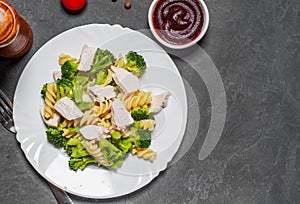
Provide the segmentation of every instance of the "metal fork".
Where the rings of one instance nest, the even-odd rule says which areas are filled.
[[[13,120],[13,112],[12,110],[13,104],[9,99],[0,88],[0,123],[8,130],[13,133],[16,133],[16,131]],[[59,204],[73,204],[73,202],[69,196],[66,192],[58,188],[49,182],[47,182],[54,196]]]

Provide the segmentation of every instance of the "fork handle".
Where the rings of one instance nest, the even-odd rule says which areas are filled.
[[[48,184],[54,196],[59,204],[73,204],[73,202],[69,196],[65,191],[63,191],[55,186],[49,182],[48,183]]]

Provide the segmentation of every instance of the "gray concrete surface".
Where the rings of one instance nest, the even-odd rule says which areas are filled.
[[[197,136],[186,153],[173,165],[165,170],[147,186],[131,194],[118,198],[102,200],[92,200],[71,196],[75,203],[190,203],[259,204],[300,203],[300,85],[299,81],[300,75],[299,67],[300,61],[300,1],[294,0],[229,0],[225,1],[215,0],[206,0],[211,19],[208,32],[199,44],[206,52],[215,64],[222,78],[226,92],[227,102],[227,118],[222,136],[217,146],[209,157],[202,161],[198,160],[199,151],[208,128],[210,113],[210,103],[205,85],[199,76],[192,74],[187,64],[173,57],[184,79],[189,85],[197,99],[201,118]],[[108,0],[89,0],[85,9],[79,15],[71,15],[64,11],[59,0],[50,1],[10,0],[17,10],[31,25],[34,35],[33,45],[29,53],[21,59],[14,60],[0,59],[0,88],[12,99],[18,79],[30,57],[45,43],[54,36],[72,27],[90,23],[101,23],[118,24],[138,30],[148,28],[147,19],[147,11],[151,2],[150,0],[132,0],[132,7],[129,11],[123,8],[123,0],[115,2]],[[13,134],[8,132],[0,125],[0,150],[2,158],[0,160],[0,203],[19,203],[38,204],[57,203],[43,178],[29,164]],[[194,97],[191,93],[187,97]]]

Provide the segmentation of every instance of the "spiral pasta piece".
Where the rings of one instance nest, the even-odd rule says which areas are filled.
[[[153,161],[156,159],[157,153],[150,149],[146,148],[142,148],[136,149],[137,148],[132,148],[131,151],[132,154],[142,158],[146,160]]]
[[[153,131],[156,123],[155,124],[155,120],[149,119],[144,119],[146,120],[141,120],[139,121],[140,127],[141,129],[146,130]]]
[[[62,123],[62,126],[66,128],[70,128],[74,126],[74,122],[75,121],[71,120],[64,119]]]
[[[62,137],[63,135],[65,138],[69,138],[78,136],[80,135],[76,132],[70,131],[68,128],[64,128],[63,131]]]
[[[108,129],[112,130],[113,128],[113,124],[112,126],[111,122],[104,118],[101,118],[97,124],[99,126],[101,126]]]
[[[127,97],[126,95],[122,93],[118,96],[120,100],[124,102],[125,105],[127,110],[129,111],[134,108],[137,107],[141,107],[147,105],[148,105],[151,103],[152,97],[151,92],[147,92],[139,90]]]
[[[111,70],[108,70],[108,74],[103,84],[100,85],[103,86],[103,87],[108,85],[112,82],[113,78],[112,79],[112,74]]]
[[[108,164],[105,160],[102,153],[100,148],[99,147],[95,142],[94,140],[90,141],[87,141],[85,144],[85,148],[90,155],[96,160],[99,166],[101,165],[108,166]]]
[[[53,113],[55,112],[54,107],[55,102],[56,104],[56,94],[57,90],[56,85],[55,83],[48,83],[46,87],[45,99],[44,116],[45,119],[48,119],[53,117]]]
[[[73,62],[77,64],[79,64],[79,60],[76,58],[69,56],[71,55],[61,54],[59,57],[59,64],[62,65],[68,60]]]
[[[106,100],[102,102],[95,102],[95,105],[93,109],[94,113],[97,117],[104,117],[102,116],[106,115],[111,112],[112,104],[112,100]],[[104,118],[108,119],[109,117],[110,119],[111,114],[105,117]]]
[[[129,130],[127,131],[122,132],[121,137],[121,138],[125,139],[130,137],[131,133]]]
[[[94,113],[93,110],[89,110],[84,112],[84,116],[78,119],[74,120],[74,127],[79,127],[77,126],[81,127],[85,125],[96,125],[98,123],[99,119]]]
[[[119,55],[119,58],[115,61],[114,65],[115,67],[124,68],[125,66],[124,57],[121,55]]]

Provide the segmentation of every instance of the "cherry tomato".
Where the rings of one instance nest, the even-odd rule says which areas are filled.
[[[63,3],[64,7],[68,9],[68,10],[75,11],[82,9],[85,5],[86,4],[86,0],[62,0],[62,5]]]

